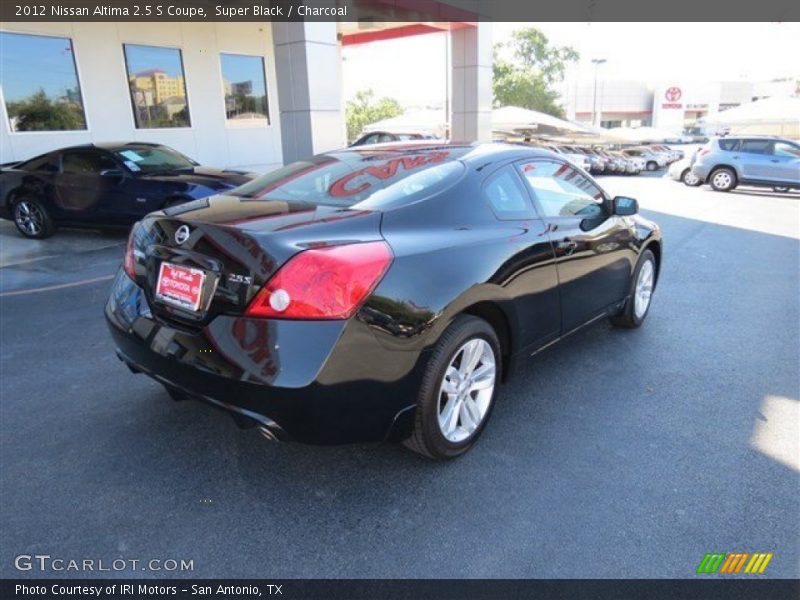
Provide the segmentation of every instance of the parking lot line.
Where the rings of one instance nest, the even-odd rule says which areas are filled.
[[[80,286],[112,279],[114,274],[82,280],[55,285],[5,292],[0,293],[0,297],[23,295],[44,292],[61,289]]]

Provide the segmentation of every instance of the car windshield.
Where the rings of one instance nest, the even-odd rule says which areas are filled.
[[[174,150],[163,146],[135,145],[130,145],[113,150],[113,154],[124,163],[127,168],[134,172],[145,174],[163,173],[193,169],[196,163]]]
[[[294,201],[315,204],[364,209],[385,208],[397,204],[406,204],[441,191],[460,179],[466,168],[457,158],[455,150],[440,149],[435,151],[381,152],[351,152],[339,157],[335,155],[321,155],[305,161],[299,161],[260,177],[231,191],[231,195],[252,199]]]

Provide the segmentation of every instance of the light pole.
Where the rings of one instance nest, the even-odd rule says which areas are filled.
[[[606,62],[606,59],[592,59],[591,61],[594,66],[594,88],[593,97],[592,120],[592,125],[597,127],[598,123],[596,122],[597,106],[597,91],[598,71],[599,65],[600,65]]]

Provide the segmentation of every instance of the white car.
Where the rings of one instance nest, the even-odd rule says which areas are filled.
[[[644,160],[646,171],[655,171],[666,166],[667,162],[667,157],[663,154],[658,154],[647,148],[628,148],[621,151],[628,157],[638,157]]]
[[[674,162],[683,158],[683,152],[679,150],[674,149],[662,144],[654,144],[649,147],[657,153],[661,152],[666,154],[668,158],[668,161],[670,164]]]
[[[672,163],[669,168],[667,176],[676,181],[680,181],[689,186],[694,187],[701,185],[702,181],[694,174],[692,173],[691,164],[691,158],[683,158]]]
[[[622,155],[630,164],[631,168],[626,172],[637,174],[647,169],[645,160],[641,157],[633,156],[626,156]]]
[[[585,154],[570,152],[558,146],[549,144],[543,144],[541,147],[566,157],[571,163],[589,173],[591,170],[591,163],[589,157]]]

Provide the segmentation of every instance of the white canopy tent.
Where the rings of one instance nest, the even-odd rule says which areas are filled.
[[[537,111],[511,106],[494,109],[492,113],[492,127],[496,130],[527,130],[555,132],[574,132],[587,133],[587,129],[577,124]]]
[[[606,135],[611,138],[623,141],[639,143],[651,142],[653,143],[679,140],[681,136],[675,133],[646,126],[634,128],[626,127],[618,127],[605,130]]]
[[[398,116],[378,121],[369,125],[364,128],[364,133],[375,131],[386,131],[399,133],[410,132],[422,132],[429,133],[438,137],[445,138],[447,131],[447,116],[444,110],[428,109],[419,109],[405,112]]]
[[[600,143],[634,141],[644,141],[640,138],[617,134],[612,130],[578,124],[540,112],[519,107],[509,106],[492,110],[492,127],[494,131],[512,134],[530,134],[534,137],[544,137],[571,143]],[[364,128],[364,133],[375,131],[405,132],[418,131],[431,133],[439,137],[445,137],[448,130],[445,111],[433,109],[419,109],[405,112],[401,115],[372,123]],[[650,141],[654,141],[651,136],[646,138]],[[662,134],[668,138],[670,134]],[[653,128],[640,128],[648,130]]]
[[[736,135],[749,134],[776,135],[785,137],[800,138],[800,97],[774,97],[759,100],[720,112],[703,118],[702,122],[708,130],[715,133],[725,131]]]

